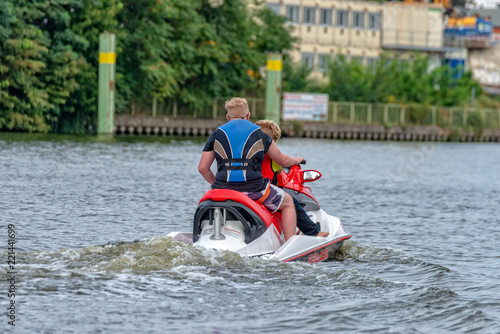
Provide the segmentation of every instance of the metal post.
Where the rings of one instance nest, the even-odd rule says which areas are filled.
[[[222,218],[223,218],[219,208],[215,208],[214,211],[214,233],[210,238],[210,239],[215,240],[224,240],[225,238],[221,231],[222,223],[223,225]]]
[[[332,121],[333,123],[337,123],[338,109],[338,102],[334,102],[333,105],[333,116]]]
[[[367,114],[367,123],[370,124],[371,124],[372,120],[372,104],[370,104],[368,105]]]
[[[388,106],[386,103],[384,106],[384,123],[387,124],[388,122]]]
[[[217,98],[214,98],[213,101],[212,118],[215,119],[217,118]]]
[[[99,66],[98,111],[98,134],[113,134],[114,130],[115,95],[115,69],[116,65],[115,40],[115,34],[107,32],[100,34],[99,45]]]
[[[354,124],[355,120],[355,105],[356,104],[352,103],[350,105],[350,123],[353,124]]]
[[[154,118],[157,114],[157,100],[156,96],[153,97],[152,111],[152,115]]]
[[[400,114],[400,124],[403,125],[405,124],[405,111],[406,107],[404,105],[401,107]]]
[[[282,71],[282,55],[275,53],[270,53],[267,57],[267,64],[266,97],[266,118],[275,121],[279,126],[280,122],[280,105],[281,93]]]
[[[432,125],[436,125],[437,123],[436,107],[434,105],[432,108]]]

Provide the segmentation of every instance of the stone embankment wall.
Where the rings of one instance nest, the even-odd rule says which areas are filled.
[[[323,138],[357,140],[387,140],[410,141],[465,141],[500,142],[500,129],[485,129],[481,131],[466,129],[443,129],[437,126],[409,125],[404,127],[397,125],[389,127],[373,124],[337,124],[322,122],[310,122],[290,123],[284,122],[281,126],[284,136],[291,136],[313,138]],[[225,123],[225,119],[174,119],[167,117],[133,116],[126,115],[115,115],[115,133],[125,135],[155,135],[178,136],[208,136],[219,126]]]
[[[356,140],[388,140],[411,141],[465,141],[500,142],[500,129],[484,129],[481,131],[475,131],[471,129],[444,129],[437,126],[425,125],[408,125],[403,127],[399,125],[394,125],[390,127],[386,127],[382,125],[368,124],[342,124],[320,123],[303,123],[299,136],[313,138],[353,139]]]
[[[167,117],[137,116],[125,115],[115,115],[115,134],[140,135],[157,135],[180,136],[208,136],[219,126],[225,123],[226,119],[175,119]]]

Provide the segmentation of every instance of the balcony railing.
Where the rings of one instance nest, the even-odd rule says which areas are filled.
[[[496,42],[496,36],[493,35],[489,36],[483,36],[479,35],[475,36],[466,36],[458,34],[454,34],[446,33],[443,38],[443,42],[444,46],[455,48],[459,48],[480,49],[488,48]]]
[[[385,48],[419,49],[423,50],[441,48],[443,41],[443,34],[429,31],[428,32],[409,30],[396,30],[384,29],[383,32],[382,43],[382,47]]]

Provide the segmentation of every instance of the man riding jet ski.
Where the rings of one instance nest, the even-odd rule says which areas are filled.
[[[285,262],[296,260],[304,260],[310,262],[318,262],[330,258],[341,246],[343,241],[352,237],[344,229],[339,219],[329,215],[321,209],[309,188],[303,183],[318,180],[322,175],[316,170],[302,170],[298,164],[304,162],[302,158],[288,156],[280,152],[272,138],[265,134],[260,127],[249,122],[250,113],[245,99],[234,98],[226,102],[227,118],[229,122],[215,130],[207,141],[199,163],[199,171],[211,185],[212,189],[206,192],[199,202],[193,221],[193,232],[171,232],[168,236],[192,245],[236,252],[243,256],[260,256]],[[276,163],[289,169],[279,174],[277,178],[280,187],[271,184],[268,178],[264,178],[262,174],[263,163],[266,153]],[[303,216],[299,220],[299,227],[304,234],[296,234],[297,222],[296,209]],[[217,172],[215,176],[211,171],[210,165],[217,159]],[[298,200],[296,207],[291,196]]]
[[[260,127],[249,121],[250,114],[248,104],[245,99],[236,97],[226,102],[225,107],[228,112],[226,116],[228,122],[214,131],[207,141],[200,160],[198,170],[213,189],[229,189],[239,191],[253,200],[263,204],[272,213],[280,210],[283,233],[286,241],[296,233],[296,212],[292,197],[280,188],[271,184],[269,180],[262,177],[261,168],[266,152],[271,159],[281,166],[288,167],[301,163],[304,159],[300,157],[291,157],[282,153],[271,138],[261,131]],[[217,163],[217,174],[213,174],[210,167],[215,159]]]

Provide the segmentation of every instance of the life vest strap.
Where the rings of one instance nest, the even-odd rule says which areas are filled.
[[[220,164],[218,166],[218,171],[235,170],[247,170],[256,171],[259,169],[258,168],[255,164],[255,163],[254,159],[238,159],[234,158],[236,159],[226,159],[222,160]],[[243,165],[236,165],[238,166],[231,165],[229,165],[234,163],[238,163]]]

